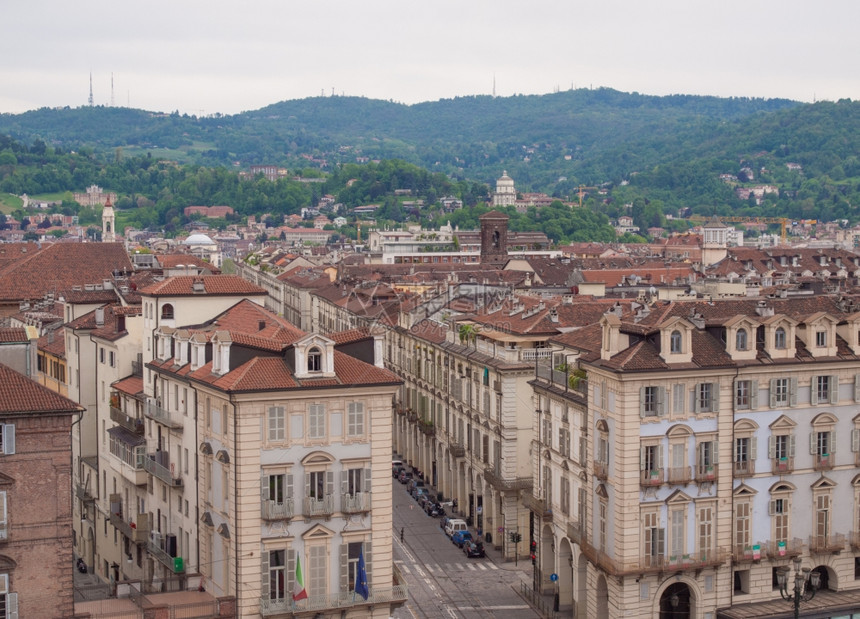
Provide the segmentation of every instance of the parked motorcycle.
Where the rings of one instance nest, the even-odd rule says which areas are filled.
[[[77,561],[77,568],[80,573],[87,573],[87,568],[86,564],[83,560],[82,558],[78,558]]]

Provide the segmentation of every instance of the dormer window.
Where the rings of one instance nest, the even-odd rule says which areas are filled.
[[[161,309],[161,319],[174,319],[174,309],[172,304],[164,304]]]
[[[827,335],[826,331],[816,331],[815,336],[815,343],[816,347],[826,347],[827,343]]]
[[[774,344],[775,348],[780,349],[785,349],[787,346],[786,331],[782,326],[776,329],[774,336]]]
[[[314,347],[310,349],[309,348],[308,353],[307,364],[309,372],[318,372],[322,371],[322,353],[319,348]]]
[[[682,337],[681,333],[677,329],[671,333],[670,338],[670,352],[674,354],[678,354],[682,353]]]
[[[744,329],[738,329],[736,336],[736,349],[740,351],[747,350],[748,346],[748,332]]]

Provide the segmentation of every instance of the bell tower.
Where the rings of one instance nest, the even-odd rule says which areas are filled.
[[[493,210],[479,217],[481,241],[481,263],[504,263],[507,259],[507,238],[509,217],[503,213]]]
[[[115,212],[109,196],[104,206],[102,216],[102,223],[103,227],[102,234],[102,242],[107,242],[109,243],[116,242],[115,225]]]

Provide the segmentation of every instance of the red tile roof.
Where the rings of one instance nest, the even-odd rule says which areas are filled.
[[[71,413],[86,410],[74,402],[45,387],[4,365],[0,364],[0,414],[6,414],[52,412]]]
[[[129,376],[113,383],[112,388],[118,391],[131,395],[136,395],[143,392],[143,381],[142,377],[136,376]]]
[[[263,295],[267,294],[265,290],[237,276],[231,275],[203,275],[201,276],[182,276],[172,277],[160,282],[149,285],[139,290],[141,295],[150,296],[189,296],[216,295],[220,296],[243,295]],[[204,292],[194,292],[193,285],[195,281],[203,281]]]
[[[5,327],[0,329],[0,343],[11,343],[28,342],[29,340],[26,331],[24,327]]]

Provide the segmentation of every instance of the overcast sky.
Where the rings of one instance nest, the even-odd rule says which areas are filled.
[[[798,101],[860,99],[860,3],[856,0],[713,0],[423,0],[259,0],[252,2],[213,0],[77,0],[0,0],[4,26],[0,44],[0,113],[18,113],[42,107],[87,105],[91,73],[94,103],[200,115],[254,110],[279,101],[333,93],[410,103],[481,94],[511,95],[548,93],[561,89],[604,86],[627,92],[790,98]]]

